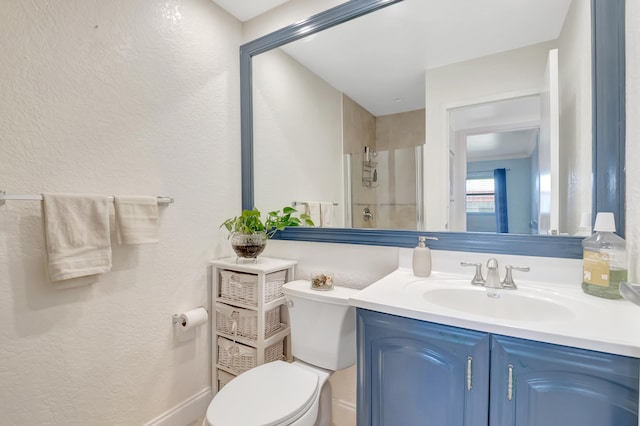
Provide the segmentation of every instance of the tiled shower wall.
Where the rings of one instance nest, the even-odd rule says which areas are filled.
[[[344,153],[352,155],[351,178],[353,227],[360,228],[416,229],[416,168],[415,157],[411,148],[425,144],[425,113],[424,109],[376,117],[345,95],[343,99],[343,133]],[[363,184],[363,155],[365,145],[380,154],[376,157],[378,176],[378,181],[370,187]],[[366,221],[362,211],[367,207],[373,215],[372,219]],[[401,152],[395,150],[407,148]]]

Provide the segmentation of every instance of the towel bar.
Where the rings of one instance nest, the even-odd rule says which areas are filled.
[[[0,206],[4,205],[7,200],[31,200],[42,201],[42,195],[32,195],[10,194],[6,194],[5,190],[0,190]],[[164,196],[158,196],[157,199],[158,205],[166,205],[174,203],[174,199],[172,197]],[[109,200],[113,202],[115,197],[110,195]]]
[[[308,203],[309,202],[299,201],[292,201],[291,203],[292,207],[295,207],[297,205],[307,205]],[[336,202],[331,203],[335,206],[338,206],[338,203]]]

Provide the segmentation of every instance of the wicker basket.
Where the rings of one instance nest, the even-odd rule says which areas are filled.
[[[235,376],[223,370],[218,369],[217,371],[218,391],[220,390],[227,384],[237,376]]]
[[[258,306],[258,275],[248,274],[225,270],[221,270],[221,283],[220,296],[226,299],[241,302],[253,306]],[[265,279],[264,296],[264,303],[268,303],[284,296],[282,292],[282,287],[286,279],[286,269],[266,275]]]
[[[257,366],[257,349],[233,342],[223,337],[218,337],[217,344],[218,360],[218,364],[227,369],[237,374],[241,373]],[[284,344],[283,339],[265,349],[265,363],[282,360],[284,356]]]
[[[258,337],[258,314],[256,311],[235,307],[220,303],[216,303],[216,329],[220,332],[225,334],[238,336],[255,341]],[[265,313],[264,336],[266,339],[281,329],[280,317],[280,305]]]

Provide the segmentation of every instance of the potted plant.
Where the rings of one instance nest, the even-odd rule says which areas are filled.
[[[291,207],[285,207],[281,210],[277,210],[267,213],[265,221],[261,220],[261,213],[257,209],[247,210],[243,210],[241,215],[228,219],[219,226],[224,227],[229,231],[229,238],[233,249],[239,258],[250,258],[254,259],[261,254],[266,246],[266,240],[274,235],[278,230],[282,230],[288,226],[302,226],[300,225],[314,226],[313,222],[307,214],[300,214],[298,218],[292,215],[298,211]]]

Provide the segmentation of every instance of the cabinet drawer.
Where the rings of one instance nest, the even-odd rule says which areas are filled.
[[[218,369],[217,372],[217,390],[219,391],[227,384],[236,377],[236,376],[227,372],[223,370]]]
[[[218,364],[222,367],[237,375],[257,366],[257,349],[230,340],[222,337],[218,337],[217,342],[217,356]],[[284,336],[282,339],[264,349],[264,353],[265,363],[272,362],[278,360],[283,360],[284,356]]]
[[[258,306],[258,284],[258,275],[250,274],[227,270],[220,271],[221,279],[220,297],[226,299],[239,302],[253,306]],[[283,270],[265,275],[264,295],[264,303],[268,303],[284,296],[282,292],[282,287],[286,280],[286,270]]]
[[[256,342],[258,335],[258,313],[259,312],[232,306],[217,302],[216,305],[216,331],[230,335],[236,335]],[[280,313],[281,305],[265,312],[264,316],[265,320],[264,327],[264,337],[267,338],[271,336],[281,329],[282,325],[280,322]]]

